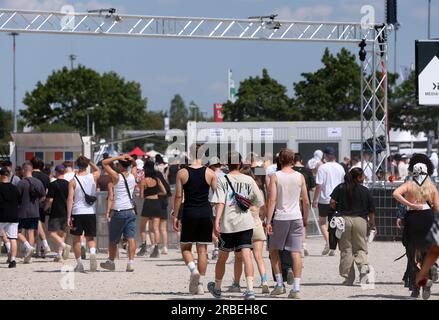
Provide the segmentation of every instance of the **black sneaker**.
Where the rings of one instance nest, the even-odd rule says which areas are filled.
[[[146,243],[143,243],[140,247],[140,249],[137,254],[138,257],[145,256],[147,250],[146,245]]]
[[[8,268],[12,269],[10,268],[16,268],[16,261],[14,260],[15,261],[11,261],[9,264]]]
[[[154,249],[151,255],[150,254],[150,258],[159,258],[160,256],[160,254],[158,245],[157,244],[154,248]]]
[[[413,290],[412,289],[411,297],[414,298],[419,298],[420,294],[420,290],[421,289],[417,288]]]
[[[81,247],[81,259],[84,260],[86,259],[86,248],[82,246]]]
[[[214,282],[210,282],[209,284],[208,282],[208,289],[209,291],[215,298],[220,299],[222,297],[222,293],[221,290],[219,290],[215,289],[215,284]]]

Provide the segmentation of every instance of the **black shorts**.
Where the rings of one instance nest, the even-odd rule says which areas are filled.
[[[18,229],[21,230],[38,230],[38,228],[39,218],[20,218],[19,220],[19,224]]]
[[[195,243],[200,244],[212,244],[213,222],[211,217],[196,217],[198,218],[185,217],[182,221],[182,226],[180,244],[193,244]]]
[[[144,202],[141,216],[147,218],[160,218],[161,216],[161,200],[159,199],[145,199]]]
[[[253,233],[253,229],[235,233],[231,233],[227,234],[225,233],[221,233],[219,239],[219,250],[226,252],[241,252],[245,248],[253,249],[252,241]]]
[[[56,232],[60,231],[65,232],[67,228],[67,217],[51,217],[50,215],[48,223],[48,231],[51,232]]]
[[[325,218],[327,217],[331,217],[334,215],[334,211],[329,204],[320,204],[319,202],[318,207],[319,213],[319,217]]]
[[[84,215],[73,215],[72,218],[72,225],[73,225],[71,230],[70,233],[75,236],[80,236],[84,233],[85,237],[96,237],[96,215],[94,214],[88,214]]]

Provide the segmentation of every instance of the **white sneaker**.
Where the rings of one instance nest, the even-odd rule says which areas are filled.
[[[97,268],[97,261],[96,254],[90,254],[90,272],[96,272]]]
[[[335,256],[335,251],[334,250],[330,250],[329,252],[329,256]]]
[[[168,248],[167,247],[163,247],[161,251],[161,254],[166,255],[168,255]]]
[[[203,284],[201,283],[199,283],[198,286],[197,291],[197,295],[204,295],[205,291],[204,290]]]
[[[126,272],[134,272],[134,267],[132,263],[128,263],[127,265]]]
[[[32,248],[26,249],[26,251],[24,259],[24,264],[28,264],[32,263],[32,257],[35,251],[35,248],[31,247]]]
[[[324,256],[329,254],[330,250],[328,245],[325,245],[323,252],[322,250],[322,255]]]
[[[200,279],[200,275],[197,271],[196,273],[191,273],[190,280],[189,288],[189,292],[192,294],[197,294],[199,281]]]
[[[70,245],[66,245],[63,250],[62,254],[62,258],[65,260],[68,260],[71,249],[71,246]]]

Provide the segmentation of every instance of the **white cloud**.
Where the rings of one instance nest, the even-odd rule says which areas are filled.
[[[180,85],[184,85],[188,83],[188,79],[183,77],[177,76],[172,76],[162,75],[164,76],[160,76],[157,81],[160,85],[169,86]]]
[[[314,5],[312,6],[302,6],[294,9],[288,6],[284,6],[276,10],[275,9],[275,13],[279,14],[278,19],[281,20],[306,20],[326,18],[330,16],[334,12],[334,8],[329,5]]]

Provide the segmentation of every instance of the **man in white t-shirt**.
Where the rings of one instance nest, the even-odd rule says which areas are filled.
[[[352,166],[351,170],[354,168],[362,168],[364,172],[366,179],[367,182],[372,182],[373,178],[373,165],[370,161],[371,155],[368,153],[364,153],[362,162],[358,162]]]
[[[406,180],[405,179],[409,174],[408,167],[409,169],[409,163],[408,165],[409,160],[407,155],[405,154],[404,153],[401,157],[401,159],[398,165],[398,170],[401,182],[402,181]]]
[[[235,252],[236,256],[241,258],[244,262],[244,268],[247,284],[247,290],[245,294],[245,300],[255,300],[255,295],[253,284],[254,270],[252,256],[252,241],[254,225],[254,220],[249,210],[244,211],[238,205],[233,191],[249,200],[252,206],[262,207],[264,204],[264,199],[255,181],[249,176],[240,173],[241,155],[235,151],[228,154],[228,160],[229,174],[219,179],[216,191],[211,201],[216,204],[215,233],[220,242],[218,259],[216,264],[215,273],[215,282],[210,282],[208,285],[209,292],[216,298],[221,298],[221,285],[225,272],[225,268],[230,252]]]
[[[343,167],[337,162],[335,151],[332,147],[328,147],[324,150],[324,154],[326,161],[326,163],[320,166],[317,172],[316,181],[316,188],[312,204],[313,208],[318,208],[319,212],[319,222],[326,244],[324,249],[321,255],[327,255],[334,256],[335,254],[334,250],[330,250],[329,245],[329,241],[328,224],[331,220],[333,215],[333,211],[330,206],[331,194],[336,187],[344,181],[345,171]]]

